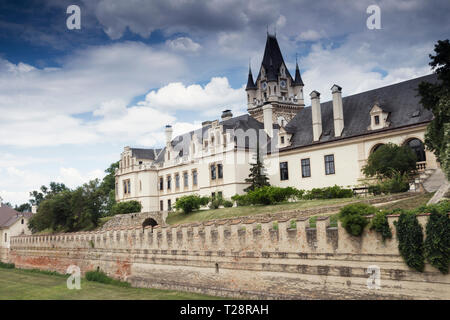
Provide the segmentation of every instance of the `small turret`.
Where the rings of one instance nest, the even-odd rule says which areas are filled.
[[[296,64],[295,79],[293,83],[294,86],[304,86],[304,84],[302,80],[298,64],[297,62]]]

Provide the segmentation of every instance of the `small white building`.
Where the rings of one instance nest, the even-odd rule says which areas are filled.
[[[436,82],[438,78],[434,74],[349,96],[342,96],[343,89],[339,85],[331,84],[332,101],[320,102],[320,93],[314,90],[310,93],[311,107],[305,107],[303,92],[304,84],[297,64],[294,79],[290,74],[283,59],[276,37],[268,34],[262,63],[255,81],[250,69],[246,86],[248,114],[234,117],[228,109],[224,111],[220,120],[202,122],[202,128],[173,138],[171,125],[167,125],[165,131],[166,136],[165,147],[161,149],[141,149],[126,147],[121,155],[119,168],[116,172],[116,201],[138,200],[143,205],[143,211],[170,211],[178,197],[194,193],[207,196],[222,195],[226,200],[237,194],[241,194],[248,185],[245,181],[249,174],[250,164],[255,159],[256,145],[260,145],[260,153],[271,185],[307,189],[337,185],[345,187],[354,187],[362,183],[364,177],[361,171],[369,155],[381,145],[391,142],[400,145],[409,145],[417,155],[417,167],[419,171],[435,169],[439,166],[432,152],[426,150],[423,143],[427,125],[433,118],[433,114],[422,106],[416,90],[420,82]]]
[[[31,235],[31,232],[28,227],[28,222],[33,213],[28,212],[24,213],[18,212],[10,207],[2,204],[0,197],[0,261],[7,261],[7,256],[10,246],[10,241],[11,237],[25,234],[26,235]]]

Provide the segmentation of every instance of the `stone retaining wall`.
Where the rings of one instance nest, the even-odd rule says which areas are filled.
[[[339,223],[337,228],[329,227],[329,217],[318,217],[315,229],[309,228],[308,218],[296,218],[296,228],[292,228],[289,220],[278,219],[277,225],[270,219],[263,222],[248,219],[244,220],[239,219],[164,227],[147,228],[135,227],[88,232],[40,236],[20,236],[12,238],[9,260],[21,268],[35,268],[65,272],[70,264],[78,265],[83,272],[99,268],[113,277],[131,282],[133,286],[181,290],[232,297],[249,298],[293,299],[450,299],[450,276],[441,274],[437,269],[427,265],[423,273],[416,272],[406,266],[398,252],[394,222],[399,216],[390,216],[388,220],[394,237],[384,243],[378,233],[366,229],[361,237],[350,236]],[[373,264],[380,268],[381,289],[371,289],[367,288],[367,268]],[[427,215],[421,215],[417,217],[424,228],[427,220]]]

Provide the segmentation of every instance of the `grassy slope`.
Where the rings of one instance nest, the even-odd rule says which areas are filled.
[[[259,206],[248,206],[240,207],[224,208],[213,210],[203,210],[194,212],[187,215],[181,212],[174,212],[169,214],[167,221],[168,224],[174,224],[196,222],[207,221],[207,220],[238,217],[260,214],[274,213],[278,212],[296,210],[307,209],[315,207],[333,205],[356,201],[361,200],[356,198],[346,198],[342,199],[312,200],[304,200],[296,202],[276,204],[277,205]]]
[[[425,204],[430,200],[434,193],[423,193],[425,194],[421,194],[416,197],[408,199],[402,200],[384,205],[378,206],[379,209],[383,209],[390,210],[398,208],[401,209],[407,210],[414,209],[423,205],[427,205]]]
[[[24,299],[29,300],[37,299],[50,300],[75,300],[79,299],[90,300],[110,300],[114,299],[121,300],[137,299],[144,300],[167,300],[190,299],[219,299],[221,298],[191,293],[154,289],[138,288],[127,288],[87,281],[84,279],[81,280],[81,290],[69,290],[66,285],[67,277],[62,275],[50,275],[39,273],[35,273],[24,270],[14,269],[0,269],[0,300],[20,300]]]

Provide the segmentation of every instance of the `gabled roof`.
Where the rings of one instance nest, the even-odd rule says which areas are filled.
[[[150,149],[136,148],[132,148],[131,147],[132,157],[136,157],[136,159],[142,159],[155,160],[157,157],[161,150],[162,149]]]
[[[262,62],[262,65],[266,71],[266,76],[268,80],[277,80],[280,73],[280,68],[283,63],[285,65],[283,57],[277,41],[276,36],[267,34],[267,38],[266,43],[264,54]],[[286,76],[291,79],[292,78],[287,68],[286,69]],[[260,71],[257,78],[257,82],[261,78],[261,73]]]
[[[0,229],[2,228],[6,228],[10,226],[23,217],[29,218],[32,214],[33,213],[22,213],[15,210],[6,205],[2,205],[0,208]]]
[[[390,130],[401,127],[428,122],[432,120],[433,116],[432,112],[424,108],[420,103],[420,97],[417,90],[419,84],[423,81],[435,83],[438,80],[435,74],[429,75],[372,90],[349,96],[343,98],[344,128],[341,137],[334,137],[334,125],[332,101],[321,102],[322,129],[322,135],[319,141],[313,142],[311,107],[304,108],[298,112],[294,118],[286,125],[286,130],[293,135],[291,138],[291,146],[281,149],[286,150],[315,144],[328,141],[338,140],[371,133]],[[390,123],[389,127],[372,131],[367,128],[370,126],[370,111],[376,102],[383,110],[389,114],[387,121]]]

